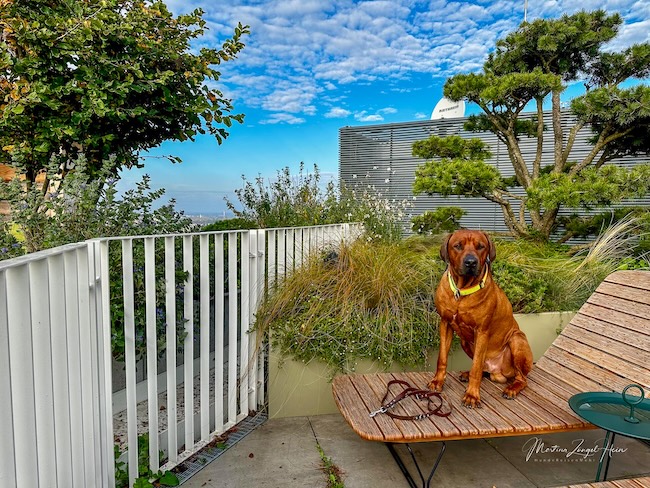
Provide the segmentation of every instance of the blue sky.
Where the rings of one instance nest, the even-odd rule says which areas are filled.
[[[149,153],[144,170],[125,171],[122,175],[121,189],[131,187],[145,172],[151,176],[153,188],[166,188],[166,197],[176,199],[178,208],[190,214],[222,213],[226,209],[224,196],[234,199],[233,190],[242,186],[242,175],[251,180],[258,176],[272,179],[278,170],[288,165],[294,174],[302,160],[309,169],[316,163],[325,179],[336,177],[338,170],[338,131],[339,127],[428,119],[441,93],[446,78],[457,73],[478,71],[497,40],[518,27],[524,17],[524,1],[498,0],[463,2],[439,0],[331,0],[166,0],[175,15],[199,8],[204,9],[209,31],[197,46],[218,47],[233,31],[238,22],[251,25],[251,35],[244,38],[246,46],[238,59],[220,66],[222,76],[217,85],[233,102],[236,112],[246,114],[244,123],[233,127],[229,138],[220,146],[209,136],[200,137],[194,142],[167,142]],[[616,50],[650,39],[650,3],[646,0],[575,1],[571,0],[529,0],[528,19],[557,17],[581,9],[591,10],[599,8],[621,13],[626,20],[619,35],[608,48]],[[167,154],[180,156],[184,163],[176,164],[154,157]],[[567,97],[580,92],[577,87],[567,92]]]

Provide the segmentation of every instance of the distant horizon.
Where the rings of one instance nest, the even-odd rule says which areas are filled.
[[[338,129],[346,126],[426,120],[442,95],[442,88],[447,78],[457,73],[478,71],[498,40],[517,28],[523,20],[524,2],[478,0],[464,3],[442,0],[346,1],[322,2],[315,0],[234,0],[225,5],[203,0],[167,0],[167,4],[175,15],[202,7],[209,31],[193,48],[220,46],[232,33],[238,21],[251,26],[251,35],[242,39],[246,45],[239,58],[219,65],[222,77],[215,85],[232,99],[235,113],[245,113],[245,121],[230,128],[230,135],[220,147],[212,137],[199,135],[194,142],[169,141],[145,154],[144,169],[123,170],[118,187],[121,191],[134,187],[144,173],[150,174],[152,189],[165,188],[164,203],[171,198],[176,200],[176,208],[188,214],[221,215],[227,208],[224,197],[236,203],[235,189],[242,187],[242,174],[251,182],[259,175],[269,181],[285,166],[296,175],[301,161],[310,172],[315,163],[324,179],[338,179]],[[635,0],[594,1],[585,6],[592,10],[600,8],[621,14],[625,20],[618,37],[607,46],[615,51],[650,39],[650,8]],[[556,0],[538,5],[531,2],[528,9],[528,21],[571,14],[585,7],[568,0]],[[562,95],[566,102],[585,90],[579,81]],[[183,163],[170,164],[164,155],[180,156]],[[477,108],[468,104],[465,114],[475,113]]]

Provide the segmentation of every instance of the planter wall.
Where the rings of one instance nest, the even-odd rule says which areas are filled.
[[[331,390],[331,372],[325,364],[315,360],[308,364],[281,357],[272,350],[269,361],[269,417],[273,418],[327,414],[338,412],[334,402]],[[523,332],[527,335],[535,360],[542,356],[557,336],[557,332],[573,318],[574,312],[551,312],[538,314],[514,314]],[[385,371],[405,371],[404,367],[397,364],[386,370],[380,363],[369,360],[360,360],[354,370],[359,373],[365,373]],[[449,370],[466,370],[470,368],[471,361],[460,348],[452,352],[449,362]],[[434,371],[438,351],[434,351],[428,360],[428,364],[419,370]]]

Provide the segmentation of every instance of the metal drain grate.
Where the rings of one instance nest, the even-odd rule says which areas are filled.
[[[248,417],[237,424],[237,430],[228,436],[224,448],[214,447],[206,448],[195,454],[192,458],[181,463],[175,471],[181,485],[233,446],[266,421],[268,418],[267,412],[261,412],[252,417]]]

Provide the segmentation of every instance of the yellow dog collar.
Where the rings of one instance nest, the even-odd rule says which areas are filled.
[[[485,285],[487,278],[489,265],[486,265],[484,276],[478,284],[472,287],[463,289],[459,289],[455,283],[448,268],[447,274],[450,287],[456,299],[460,299],[460,297],[470,295],[482,289]]]

